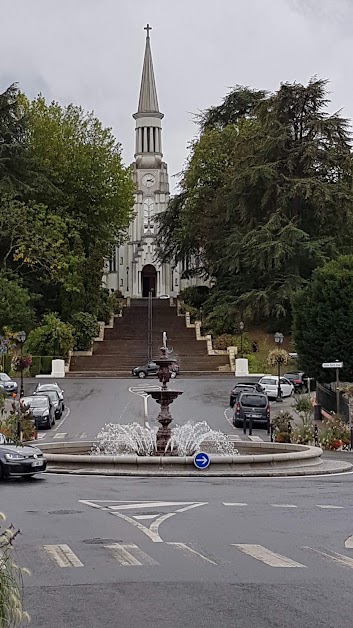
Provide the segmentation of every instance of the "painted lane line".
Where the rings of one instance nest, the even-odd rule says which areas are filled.
[[[304,549],[307,549],[324,557],[329,559],[330,560],[338,563],[351,569],[353,569],[353,559],[344,555],[332,551],[328,552],[322,551],[317,549],[306,546],[305,545]]]
[[[345,508],[343,506],[329,505],[317,505],[315,506],[321,509],[341,509]]]
[[[69,407],[66,406],[66,413],[65,417],[61,419],[60,423],[54,428],[54,431],[57,431],[63,424],[69,416],[71,411]]]
[[[166,515],[165,514],[163,518],[159,518],[155,521],[148,527],[144,526],[143,524],[128,516],[118,512],[114,512],[109,509],[105,509],[113,515],[118,517],[123,520],[131,524],[137,528],[142,532],[148,536],[153,542],[163,543],[163,541],[159,534],[158,529],[160,524],[166,519],[176,514],[174,513],[170,513]]]
[[[63,568],[68,567],[83,567],[83,564],[70,548],[67,544],[61,544],[59,545],[44,545],[43,547],[44,549],[56,563],[58,566]]]
[[[104,545],[104,548],[111,552],[115,558],[121,566],[133,566],[154,565],[158,565],[159,563],[149,556],[138,547],[134,544],[124,544],[114,543],[116,544]]]
[[[64,439],[67,435],[67,433],[56,433],[53,437],[53,439]]]
[[[198,507],[203,506],[208,504],[208,502],[202,502],[198,503],[195,503],[182,508],[176,510],[176,513],[181,513]]]
[[[180,550],[186,555],[191,554],[203,560],[204,561],[214,565],[217,565],[217,563],[193,549],[187,545],[183,543],[175,542],[167,542],[168,545],[173,546]]]
[[[277,568],[306,568],[306,566],[304,565],[277,553],[275,553],[268,549],[260,545],[254,544],[232,544],[232,546],[238,549],[242,552],[259,561],[269,566]]]
[[[248,506],[248,504],[246,503],[236,503],[232,502],[232,503],[227,502],[223,502],[223,505],[226,506]]]
[[[271,507],[278,508],[298,508],[298,506],[297,505],[289,504],[270,504]]]
[[[187,506],[189,509],[190,505],[190,502],[165,502],[161,501],[157,502],[150,501],[152,502],[132,503],[123,503],[119,505],[114,505],[110,506],[111,510],[122,510],[146,508],[157,508],[169,506]],[[191,506],[195,507],[194,503],[192,503]]]
[[[353,536],[350,536],[345,542],[345,547],[348,549],[353,549]]]

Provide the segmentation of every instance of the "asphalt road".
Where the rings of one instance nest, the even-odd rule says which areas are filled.
[[[209,479],[72,477],[44,475],[29,481],[14,480],[0,486],[1,508],[22,533],[16,540],[17,561],[31,570],[33,576],[25,578],[25,605],[32,617],[32,628],[82,628],[115,627],[174,628],[188,627],[213,628],[350,628],[352,624],[353,544],[345,541],[353,535],[353,474],[339,476],[271,479]]]
[[[51,431],[41,430],[38,437],[47,441],[53,440],[90,440],[95,438],[101,427],[106,423],[112,422],[129,423],[133,421],[144,423],[144,401],[140,394],[135,394],[159,383],[154,377],[142,381],[135,378],[128,379],[67,379],[62,382],[67,407],[62,418]],[[230,392],[235,380],[228,378],[210,378],[184,379],[180,377],[170,382],[170,387],[184,392],[171,406],[171,412],[175,422],[181,424],[188,420],[197,421],[206,421],[213,428],[229,434],[234,434],[243,439],[242,429],[235,429],[231,423],[232,411],[228,408]],[[147,419],[150,425],[157,425],[156,420],[160,407],[149,397]],[[279,410],[289,410],[292,400],[285,399],[281,404],[272,403],[272,417]],[[30,395],[39,380],[26,380],[25,385],[25,393]],[[253,429],[253,437],[268,440],[266,429]]]

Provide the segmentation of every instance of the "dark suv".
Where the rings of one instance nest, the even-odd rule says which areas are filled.
[[[155,362],[151,361],[146,364],[146,365],[132,369],[132,375],[139,377],[141,379],[151,375],[157,375],[160,367]],[[170,367],[170,374],[171,378],[175,378],[179,371],[178,363],[173,363]]]
[[[254,382],[250,382],[246,383],[243,382],[236,384],[230,394],[230,407],[233,408],[239,396],[243,392],[248,392],[263,393],[263,387],[258,383]]]
[[[284,374],[283,377],[284,377],[289,380],[291,384],[293,384],[296,393],[301,392],[307,392],[307,380],[306,382],[307,377],[304,372],[292,371],[294,372],[289,372]]]
[[[242,392],[239,396],[234,409],[233,426],[243,426],[244,417],[247,421],[252,419],[253,424],[260,423],[265,423],[267,424],[270,419],[270,404],[267,395],[264,393],[248,392]]]

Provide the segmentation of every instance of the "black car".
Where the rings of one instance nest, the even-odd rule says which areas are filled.
[[[45,391],[39,390],[41,391],[36,391],[33,393],[33,397],[36,396],[46,396],[49,398],[52,405],[54,409],[55,417],[55,419],[60,419],[62,415],[62,404],[59,397],[58,392],[55,390],[43,390]]]
[[[35,474],[46,470],[47,463],[40,449],[32,446],[17,446],[6,441],[5,437],[0,434],[0,479],[3,479],[14,476],[24,476],[31,477]]]
[[[260,423],[268,425],[267,424],[270,419],[270,404],[267,395],[264,393],[258,393],[250,391],[252,392],[242,392],[239,396],[236,403],[234,411],[233,424],[235,426],[243,426],[244,418],[248,421],[252,419],[253,424]]]
[[[62,412],[63,412],[65,408],[64,397],[64,392],[59,385],[55,382],[50,382],[52,383],[38,383],[35,389],[35,393],[44,392],[53,390],[57,392],[61,403],[61,408]]]
[[[256,392],[263,393],[263,388],[259,383],[253,382],[242,382],[237,384],[236,384],[230,394],[230,408],[234,407],[235,403],[241,392]]]
[[[49,429],[55,424],[55,413],[53,405],[47,395],[34,395],[30,397],[25,397],[21,399],[21,403],[25,406],[28,406],[37,427],[45,427]]]
[[[303,393],[308,391],[307,384],[307,377],[304,372],[295,371],[291,372],[287,372],[282,376],[289,380],[292,385],[293,383],[295,393],[301,392]]]
[[[151,361],[146,364],[145,366],[139,367],[132,369],[132,375],[136,376],[140,378],[144,378],[150,375],[157,375],[160,367],[155,362]],[[178,367],[176,363],[170,366],[171,378],[175,378],[178,371]]]

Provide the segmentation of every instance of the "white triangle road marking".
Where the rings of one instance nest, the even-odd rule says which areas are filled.
[[[349,549],[353,549],[353,536],[350,536],[345,542],[345,547]]]
[[[139,520],[149,520],[154,519],[160,515],[158,514],[145,514],[143,515],[137,515],[133,516],[134,519]]]
[[[293,560],[272,551],[260,545],[254,544],[232,544],[232,546],[244,553],[257,560],[264,563],[269,566],[277,568],[279,567],[284,568],[305,568],[306,566]]]
[[[184,506],[195,505],[188,502],[165,502],[159,501],[161,502],[155,502],[133,503],[121,503],[118,505],[112,505],[108,507],[112,510],[126,510],[130,509],[131,510],[147,508],[157,508],[170,506],[174,507],[175,506]]]

